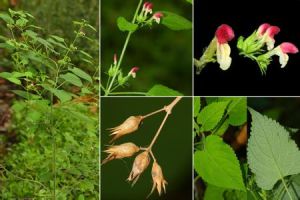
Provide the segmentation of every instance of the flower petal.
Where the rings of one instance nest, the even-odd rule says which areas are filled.
[[[223,24],[221,25],[217,28],[217,29],[215,33],[215,35],[219,43],[222,44],[226,43],[231,40],[235,37],[233,29],[228,25],[227,24]]]
[[[280,46],[281,49],[283,53],[289,53],[294,54],[299,52],[298,48],[293,44],[289,42],[283,42]]]
[[[279,61],[281,65],[281,68],[283,68],[287,65],[289,58],[288,54],[283,53],[279,55]]]
[[[227,43],[221,44],[218,43],[217,46],[217,61],[220,65],[220,67],[222,70],[226,70],[230,67],[232,60],[230,56],[231,51],[230,47]]]
[[[263,23],[265,24],[260,25],[257,32],[261,37],[271,25],[267,23]]]

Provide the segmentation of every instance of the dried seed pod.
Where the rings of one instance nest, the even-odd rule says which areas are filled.
[[[133,165],[132,170],[127,180],[129,181],[133,181],[132,186],[136,183],[140,176],[143,172],[148,166],[150,162],[149,152],[147,151],[145,151],[141,153],[135,158]]]
[[[102,164],[104,164],[114,159],[121,159],[127,157],[129,157],[133,155],[141,149],[133,143],[129,142],[130,143],[125,143],[120,145],[116,145],[108,147],[108,149],[103,152],[105,152],[109,154],[102,162]]]
[[[164,193],[166,193],[166,189],[165,186],[167,183],[167,182],[164,178],[161,167],[160,166],[155,160],[152,167],[152,172],[153,186],[151,191],[148,197],[152,194],[156,187],[160,197],[162,190],[163,187]]]
[[[116,127],[108,129],[111,131],[111,135],[115,135],[114,136],[110,142],[111,143],[122,136],[133,132],[137,130],[143,118],[142,116],[131,116],[125,120],[122,124]]]

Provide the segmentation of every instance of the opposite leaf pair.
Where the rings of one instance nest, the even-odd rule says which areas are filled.
[[[280,32],[280,28],[276,26],[271,26],[270,24],[264,23],[247,38],[245,39],[241,36],[238,40],[237,46],[240,52],[240,55],[242,55],[256,61],[261,69],[262,74],[266,74],[267,66],[270,64],[272,55],[276,55],[279,56],[279,61],[281,65],[281,68],[285,67],[289,59],[288,54],[289,53],[293,54],[298,53],[298,48],[293,44],[289,42],[284,42],[280,45],[274,48],[275,41],[274,36]],[[223,24],[218,27],[216,31],[215,36],[199,60],[194,59],[194,63],[197,69],[197,73],[198,75],[208,62],[219,62],[221,70],[227,70],[230,66],[232,60],[230,56],[231,50],[228,42],[234,38],[234,31],[229,25]]]

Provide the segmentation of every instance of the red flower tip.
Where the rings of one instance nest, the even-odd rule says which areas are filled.
[[[149,2],[145,2],[143,6],[145,9],[150,10],[152,9],[153,5],[153,4]]]
[[[283,53],[286,53],[295,54],[299,52],[298,48],[293,44],[289,42],[283,42],[280,46],[281,49]]]
[[[159,12],[156,12],[153,16],[154,18],[158,18],[159,19],[163,17],[164,16],[163,13]]]
[[[134,67],[129,71],[132,73],[136,73],[139,69],[139,67]]]
[[[226,43],[231,40],[235,37],[233,29],[228,25],[227,24],[224,24],[220,25],[217,29],[215,33],[215,37],[216,36],[219,43],[221,44]]]
[[[258,33],[259,35],[263,35],[267,30],[270,26],[271,28],[271,25],[267,23],[263,23],[265,24],[260,25],[258,29]]]
[[[280,28],[277,26],[270,26],[266,31],[267,35],[271,38],[275,38],[273,37],[280,32]]]

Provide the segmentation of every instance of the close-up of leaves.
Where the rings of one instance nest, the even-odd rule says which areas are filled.
[[[187,131],[192,129],[192,124],[189,120],[188,114],[191,114],[192,109],[189,105],[191,98],[178,97],[174,98],[105,98],[103,104],[105,107],[102,114],[103,118],[102,125],[102,164],[101,168],[102,180],[101,188],[102,194],[102,198],[107,199],[174,199],[175,197],[188,198],[192,198],[192,153],[191,136],[186,135]],[[130,106],[135,104],[134,108],[123,109],[113,120],[109,117],[111,112],[118,109],[125,104]],[[112,186],[120,188],[119,192],[117,193],[110,189]],[[108,128],[105,132],[104,129],[110,124],[114,124],[114,128]],[[116,123],[119,118],[121,123]],[[180,158],[174,155],[181,155]]]
[[[250,115],[246,119],[246,98],[212,98],[203,98],[199,99],[194,102],[195,132],[194,162],[195,174],[195,198],[208,200],[237,199],[241,200],[245,199],[260,199],[264,200],[275,199],[282,200],[280,199],[299,200],[299,180],[300,170],[299,166],[300,158],[298,129],[294,117],[290,118],[288,109],[299,109],[299,98],[248,98],[248,108]],[[230,123],[230,118],[236,118],[238,112],[240,114],[239,119],[245,119],[243,126],[241,121],[234,124]],[[285,115],[286,122],[283,124],[273,120]],[[221,128],[227,119],[231,126],[237,126],[230,131],[231,127]],[[252,108],[264,110],[267,116],[256,111]],[[289,103],[289,108],[281,106]],[[247,123],[250,131],[247,136]],[[206,102],[205,106],[199,106]],[[298,120],[300,116],[295,116]]]
[[[45,23],[45,18],[41,19],[33,15],[44,16],[48,15],[50,20],[52,13],[61,14],[61,10],[69,8],[67,4],[61,4],[57,1],[45,1],[44,7],[51,4],[52,8],[36,11],[25,11],[24,8],[33,8],[41,1],[35,0],[24,4],[18,1],[10,1],[10,4],[1,4],[0,21],[0,50],[1,63],[0,72],[0,199],[99,199],[99,163],[98,102],[99,97],[98,80],[98,37],[96,24],[91,25],[88,21],[79,16],[66,20],[62,18],[61,22],[72,28],[72,33],[66,33],[65,27],[56,26],[54,22]],[[94,44],[95,48],[86,49],[84,44]],[[78,8],[83,6],[78,2],[71,5]],[[57,10],[54,6],[61,6]],[[93,12],[98,13],[97,8]]]
[[[102,22],[105,27],[102,32],[102,56],[101,91],[104,96],[126,95],[151,96],[182,96],[182,94],[188,95],[192,93],[191,82],[191,69],[192,63],[191,40],[192,36],[191,32],[192,26],[190,9],[192,5],[188,2],[178,1],[178,3],[162,2],[156,0],[149,2],[141,0],[125,2],[106,1],[102,10],[104,12]],[[180,82],[173,81],[179,76],[182,78]]]

